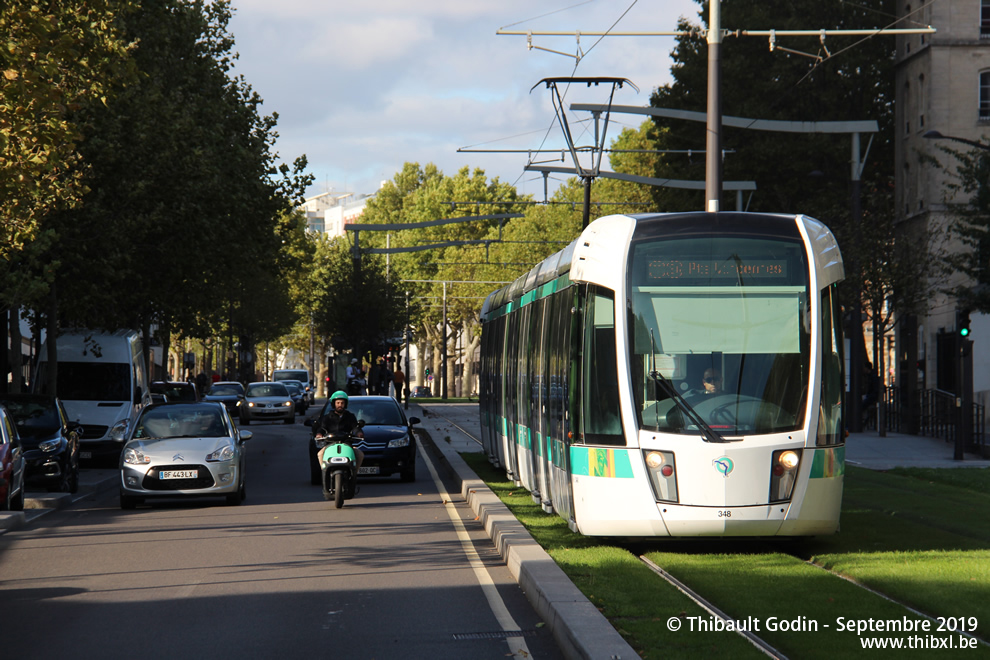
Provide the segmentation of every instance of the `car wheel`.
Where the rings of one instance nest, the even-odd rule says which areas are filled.
[[[403,482],[414,482],[416,479],[416,473],[415,464],[413,464],[411,468],[404,470],[400,472],[400,480]]]
[[[80,481],[79,466],[78,461],[70,466],[70,475],[68,492],[73,494],[78,493]]]
[[[226,497],[226,503],[231,506],[236,506],[240,505],[243,501],[246,493],[245,485],[242,483],[239,489],[234,493],[228,494]]]
[[[140,498],[124,495],[126,494],[120,493],[120,505],[121,509],[128,510],[134,509],[142,500]]]
[[[250,425],[250,419],[249,419],[245,417],[241,419],[241,424],[244,426]]]
[[[286,418],[284,421],[285,424],[294,424],[295,422],[295,413],[290,417]]]

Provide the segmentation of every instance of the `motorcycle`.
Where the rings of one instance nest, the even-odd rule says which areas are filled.
[[[358,440],[358,436],[348,435],[330,435],[326,436],[317,436],[315,440],[321,469],[324,499],[328,501],[333,500],[336,508],[342,508],[344,500],[353,498],[357,491],[356,483],[357,477],[357,463],[356,456],[352,443]]]

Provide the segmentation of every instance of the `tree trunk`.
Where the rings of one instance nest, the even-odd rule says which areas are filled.
[[[23,364],[22,337],[20,329],[20,311],[18,307],[12,306],[9,319],[9,328],[10,346],[9,361],[10,367],[13,373],[13,379],[9,391],[12,393],[21,393],[26,388],[22,387],[23,375]]]
[[[463,364],[462,390],[466,396],[470,396],[476,393],[474,386],[474,356],[481,342],[481,338],[480,333],[473,332],[477,325],[477,320],[465,320],[463,330],[465,338],[469,336],[470,340],[467,344],[462,358]]]

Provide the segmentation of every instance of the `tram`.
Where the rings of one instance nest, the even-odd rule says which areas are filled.
[[[823,223],[802,214],[702,213],[603,216],[591,223],[576,240],[485,300],[482,309],[480,402],[483,446],[490,461],[528,491],[544,510],[564,517],[575,532],[592,536],[649,537],[672,536],[804,536],[834,533],[838,527],[844,474],[843,345],[836,285],[845,274],[835,237]]]

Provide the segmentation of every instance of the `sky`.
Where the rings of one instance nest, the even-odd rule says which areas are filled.
[[[523,171],[530,157],[525,153],[458,153],[458,149],[558,150],[565,146],[563,132],[555,121],[550,91],[542,85],[530,91],[542,78],[567,76],[628,78],[640,91],[627,86],[615,93],[614,104],[648,106],[652,89],[671,81],[669,52],[675,47],[675,37],[581,37],[579,45],[573,32],[658,32],[675,30],[680,15],[698,24],[700,7],[694,0],[558,0],[382,0],[372,3],[351,0],[232,0],[234,15],[229,25],[239,57],[232,73],[243,77],[264,101],[261,112],[278,115],[276,150],[281,161],[289,163],[304,153],[315,181],[307,196],[327,192],[372,193],[398,173],[406,162],[433,163],[451,177],[464,166],[483,169],[490,180],[496,177],[542,200],[543,182],[540,174]],[[607,103],[610,87],[571,86],[564,103]],[[581,48],[581,62],[570,56],[527,48],[527,36],[496,35],[498,29],[567,32],[568,36],[532,36],[532,45],[573,55]],[[614,114],[607,135],[613,138],[624,126],[637,127],[643,116]],[[588,113],[567,113],[569,122],[589,119]],[[557,165],[572,167],[574,163],[544,154]],[[576,143],[593,144],[593,134],[584,133]],[[590,121],[571,127],[577,136]]]

